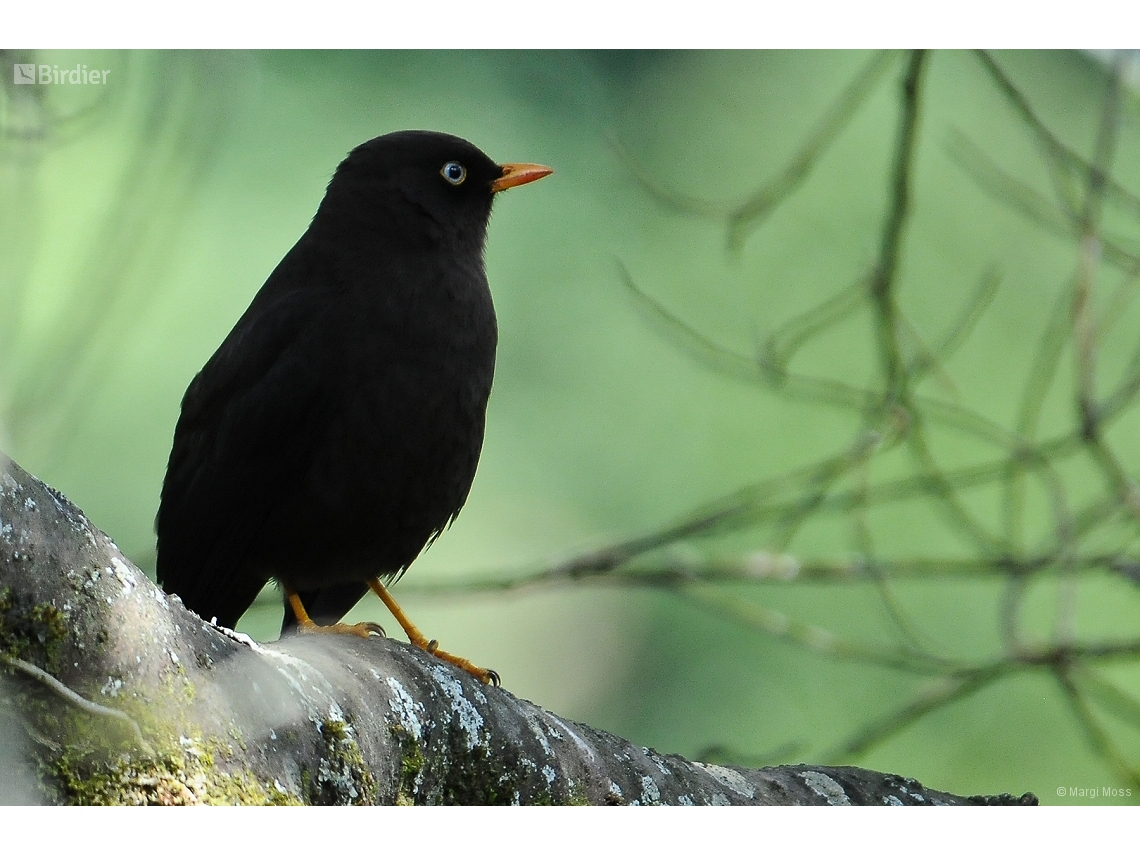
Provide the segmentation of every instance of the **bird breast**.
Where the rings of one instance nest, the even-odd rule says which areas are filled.
[[[454,284],[441,280],[410,294],[374,289],[351,301],[337,301],[344,308],[341,316],[323,324],[321,338],[335,339],[315,344],[314,354],[338,354],[336,371],[321,372],[332,385],[324,401],[332,411],[313,420],[325,427],[303,474],[309,506],[306,513],[329,531],[372,531],[375,536],[365,554],[343,556],[347,564],[378,560],[386,571],[410,564],[426,542],[448,524],[464,505],[474,477],[483,439],[486,407],[492,384],[497,333],[487,280],[481,276]],[[361,538],[344,537],[343,543],[361,544]]]

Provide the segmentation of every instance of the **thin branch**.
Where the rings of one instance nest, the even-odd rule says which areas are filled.
[[[704,199],[676,191],[660,183],[653,175],[621,141],[613,132],[606,132],[605,138],[624,165],[649,194],[669,209],[682,214],[715,220],[723,220],[728,216],[729,206],[722,203],[711,202]]]
[[[1075,663],[1071,673],[1074,683],[1078,683],[1083,694],[1089,695],[1099,701],[1104,710],[1134,728],[1140,729],[1140,700],[1132,696],[1091,668]]]
[[[1063,143],[1037,115],[1026,98],[990,55],[984,51],[976,51],[977,56],[1004,96],[1027,125],[1050,157],[1067,168],[1078,172],[1084,181],[1097,167],[1089,163],[1078,153]],[[1128,210],[1135,216],[1140,217],[1140,196],[1127,189],[1110,177],[1101,175],[1111,199]]]
[[[615,135],[609,134],[608,139],[620,159],[651,196],[671,210],[687,215],[726,222],[728,226],[728,242],[731,249],[739,249],[750,231],[760,224],[807,179],[822,156],[850,121],[895,58],[890,51],[875,52],[848,84],[778,176],[738,203],[717,203],[676,191],[660,183],[620,141]]]
[[[1093,750],[1107,761],[1123,779],[1127,780],[1134,786],[1140,787],[1140,772],[1128,762],[1105,730],[1100,724],[1086,702],[1082,694],[1071,678],[1066,667],[1056,667],[1053,672],[1062,689],[1077,722]]]
[[[952,128],[947,143],[947,153],[970,177],[980,190],[1003,205],[1019,214],[1048,233],[1058,237],[1071,238],[1080,235],[1080,215],[1074,206],[1067,205],[1059,211],[1057,205],[1022,181],[1012,176],[1001,168],[959,130]],[[1103,238],[1103,252],[1106,261],[1121,269],[1131,270],[1140,262],[1140,256],[1126,245],[1127,240],[1119,235],[1110,235]]]
[[[860,281],[843,289],[833,296],[795,316],[766,338],[763,348],[766,363],[782,374],[786,373],[787,367],[797,352],[813,338],[849,317],[863,306],[867,293],[867,282]]]
[[[730,249],[738,250],[742,246],[750,231],[758,227],[811,173],[823,154],[846,126],[894,60],[892,53],[884,51],[874,54],[863,68],[848,85],[779,176],[736,208],[729,216],[728,242]]]
[[[969,697],[1006,674],[1011,669],[1007,663],[976,669],[965,674],[945,676],[927,685],[912,702],[865,725],[841,745],[824,755],[833,758],[838,762],[856,758],[892,737],[931,712]]]
[[[1062,294],[1055,303],[1024,385],[1016,421],[1016,430],[1022,441],[1029,446],[1034,442],[1045,398],[1056,377],[1056,368],[1067,339],[1067,295]],[[1023,536],[1025,494],[1024,469],[1017,458],[1011,456],[1004,476],[1003,512],[1005,539],[1012,544],[1020,544]]]
[[[637,306],[665,337],[697,363],[725,377],[758,385],[793,400],[852,411],[867,419],[879,417],[882,409],[882,396],[870,390],[849,385],[839,381],[789,372],[765,358],[753,359],[734,352],[701,333],[640,288],[619,261],[620,279],[635,300]],[[1047,458],[1027,450],[1018,435],[981,414],[946,401],[919,395],[912,395],[913,404],[923,410],[931,420],[1009,451],[1030,462],[1044,464]]]
[[[859,434],[845,453],[833,459],[831,466],[820,467],[807,482],[801,497],[776,519],[775,548],[783,552],[791,542],[796,533],[813,512],[822,503],[834,484],[853,470],[866,464],[870,458],[883,444],[883,434],[874,430],[866,430]]]
[[[623,543],[611,549],[588,553],[552,567],[523,571],[494,570],[439,582],[403,581],[402,592],[433,596],[450,596],[496,592],[520,592],[532,589],[587,582],[635,587],[670,589],[693,582],[723,583],[728,582],[762,585],[789,585],[878,583],[882,581],[917,581],[1001,579],[1014,574],[1022,578],[1043,573],[1057,565],[1057,554],[1051,553],[1013,558],[981,559],[856,557],[848,560],[806,559],[762,550],[739,556],[704,558],[674,554],[656,558],[627,558],[615,566],[614,561],[625,552]],[[1074,556],[1073,572],[1087,574],[1118,574],[1126,557],[1114,552]],[[1140,558],[1132,558],[1130,563],[1140,566]]]
[[[870,292],[876,311],[876,330],[886,387],[888,403],[907,403],[908,395],[897,339],[896,275],[901,254],[903,232],[909,217],[913,165],[917,146],[921,93],[922,72],[925,66],[926,53],[920,50],[911,53],[902,84],[903,100],[891,180],[891,193],[889,207],[884,225],[879,256],[871,279]]]
[[[794,619],[783,613],[741,598],[714,585],[687,585],[677,590],[681,598],[709,609],[714,613],[749,629],[789,643],[819,655],[883,667],[908,673],[929,674],[943,673],[957,666],[949,660],[911,648],[861,642],[843,638],[817,625]]]

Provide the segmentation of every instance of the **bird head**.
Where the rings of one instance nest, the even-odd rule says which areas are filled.
[[[542,178],[554,171],[548,167],[525,163],[498,164],[465,139],[441,133],[425,131],[402,131],[377,137],[355,148],[338,167],[314,222],[321,218],[334,228],[385,235],[388,243],[407,251],[424,251],[450,246],[482,250],[493,200],[497,192]]]

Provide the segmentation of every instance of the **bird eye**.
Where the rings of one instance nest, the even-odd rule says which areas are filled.
[[[441,175],[451,184],[457,186],[463,183],[466,177],[466,170],[463,165],[454,161],[445,164],[441,170]]]

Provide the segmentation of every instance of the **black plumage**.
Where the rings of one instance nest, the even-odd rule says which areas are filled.
[[[494,369],[497,329],[482,256],[494,192],[541,177],[552,170],[530,164],[498,165],[469,142],[441,133],[410,131],[381,136],[354,149],[338,168],[308,229],[273,271],[233,330],[191,383],[183,399],[156,522],[159,582],[201,616],[232,627],[271,577],[317,618],[339,620],[376,579],[391,581],[456,517],[467,498],[477,466]]]

